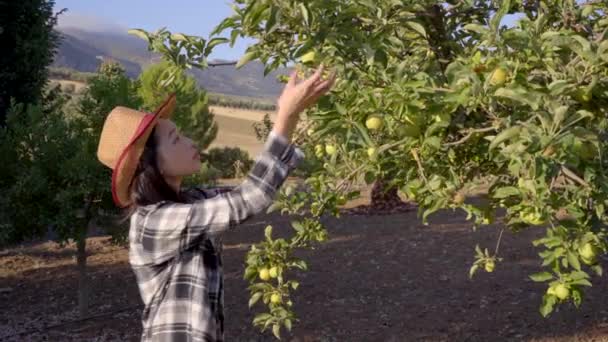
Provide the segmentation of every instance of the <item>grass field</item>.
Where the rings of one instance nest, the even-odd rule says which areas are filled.
[[[219,129],[217,137],[210,147],[238,147],[248,152],[252,159],[263,149],[263,143],[257,140],[255,134],[252,123],[261,121],[267,112],[223,107],[211,106],[210,109],[215,115],[215,121],[217,122]],[[270,113],[272,121],[274,118],[274,113]]]

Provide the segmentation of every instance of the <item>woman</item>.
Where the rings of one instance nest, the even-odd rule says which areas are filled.
[[[290,137],[298,122],[300,112],[312,105],[332,87],[335,75],[326,80],[322,79],[323,71],[322,65],[310,78],[299,82],[294,71],[277,102],[277,119],[263,150],[245,181],[233,189],[205,189],[198,187],[182,190],[181,179],[200,170],[200,154],[193,141],[179,133],[170,117],[175,106],[175,96],[171,96],[153,115],[122,107],[115,108],[107,117],[102,132],[97,153],[100,161],[112,169],[112,192],[115,203],[122,208],[127,208],[130,219],[129,244],[129,260],[136,277],[144,304],[142,341],[222,341],[224,332],[221,242],[222,233],[267,208],[291,170],[297,166],[303,157],[302,152],[290,143]]]

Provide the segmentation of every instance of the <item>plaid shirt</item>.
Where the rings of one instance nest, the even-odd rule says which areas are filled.
[[[142,320],[143,326],[142,341],[222,341],[224,329],[223,304],[222,244],[221,237],[222,233],[266,209],[272,202],[275,194],[288,175],[304,157],[302,151],[289,143],[284,137],[271,133],[262,153],[258,157],[246,180],[233,189],[195,187],[182,191],[188,200],[187,204],[165,201],[138,208],[131,218],[129,237],[129,260],[137,280],[141,296],[145,305]]]

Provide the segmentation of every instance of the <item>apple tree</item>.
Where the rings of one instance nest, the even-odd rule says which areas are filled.
[[[210,42],[233,44],[240,36],[256,39],[239,61],[238,67],[254,59],[265,63],[266,73],[295,61],[303,74],[322,63],[336,71],[339,78],[332,92],[306,113],[308,122],[297,139],[313,145],[316,156],[324,159],[323,169],[306,179],[307,191],[284,190],[271,209],[298,216],[292,223],[294,234],[290,239],[273,239],[271,226],[266,229],[265,240],[253,246],[248,254],[245,277],[251,282],[251,306],[261,299],[269,311],[256,316],[253,323],[263,329],[271,327],[277,337],[282,327],[290,329],[295,318],[289,293],[299,285],[288,277],[290,268],[306,269],[306,262],[292,257],[294,248],[307,248],[327,238],[327,230],[318,219],[325,214],[339,215],[338,206],[357,196],[356,185],[383,179],[388,187],[399,189],[417,202],[423,223],[434,212],[447,208],[464,210],[475,228],[496,222],[499,208],[502,228],[517,232],[527,229],[542,229],[546,236],[531,243],[540,248],[541,272],[529,276],[547,287],[539,310],[546,317],[556,305],[569,302],[579,307],[585,290],[602,271],[599,257],[607,252],[606,234],[608,190],[604,159],[608,122],[608,25],[606,1],[577,2],[570,0],[437,1],[369,0],[234,0],[234,14],[220,22]],[[177,65],[188,66],[194,43],[171,35],[147,34],[152,47],[163,47]],[[470,275],[481,268],[490,273],[499,265],[500,230],[496,248],[477,247]],[[484,188],[483,201],[467,202],[467,196]]]

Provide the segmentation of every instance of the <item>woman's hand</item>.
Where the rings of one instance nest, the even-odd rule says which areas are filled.
[[[329,91],[333,85],[335,80],[335,71],[326,81],[322,77],[325,67],[321,65],[311,77],[299,83],[296,70],[291,74],[290,78],[277,102],[277,118],[274,125],[273,130],[276,134],[280,134],[289,140],[299,120],[299,114],[304,110],[317,102],[319,98]]]

